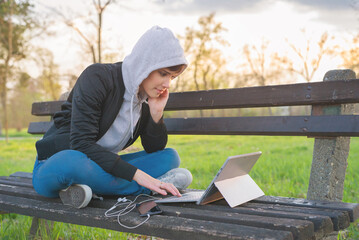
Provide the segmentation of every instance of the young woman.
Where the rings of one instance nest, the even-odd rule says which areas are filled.
[[[192,175],[188,170],[179,168],[180,160],[175,149],[165,148],[167,141],[167,134],[163,119],[163,111],[169,96],[169,89],[171,80],[183,72],[187,65],[183,50],[178,40],[169,29],[156,26],[146,32],[135,45],[131,53],[122,62],[111,64],[94,64],[85,69],[78,79],[67,100],[62,106],[60,111],[54,115],[54,124],[36,144],[37,156],[33,172],[33,187],[40,194],[47,197],[60,197],[63,203],[80,208],[86,206],[91,199],[93,193],[107,195],[135,195],[154,192],[164,195],[168,193],[177,196],[181,195],[178,189],[184,189],[192,182]],[[140,136],[144,151],[122,155],[117,153],[129,146]]]

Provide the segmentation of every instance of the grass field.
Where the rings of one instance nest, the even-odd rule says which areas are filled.
[[[182,167],[188,168],[194,176],[194,180],[190,187],[204,189],[209,183],[220,167],[227,156],[258,151],[262,151],[263,155],[251,171],[251,176],[267,195],[305,198],[309,180],[314,139],[302,137],[271,137],[249,136],[172,136],[169,139],[168,147],[173,147],[178,151],[182,160]],[[0,176],[8,175],[17,171],[32,171],[35,154],[34,145],[37,139],[26,134],[12,131],[11,135],[16,134],[17,138],[12,138],[7,145],[4,140],[0,140]],[[42,239],[141,239],[141,237],[113,231],[68,224],[60,223],[55,223],[51,235],[47,236],[44,228],[40,229],[42,233]],[[359,178],[359,138],[352,138],[351,147],[345,183],[343,202],[359,202],[357,182]],[[0,218],[1,222],[0,229],[0,239],[26,239],[31,225],[31,218],[14,214],[2,214]],[[359,239],[359,226],[358,222],[351,226],[349,231],[339,239]],[[134,146],[140,147],[139,141]]]

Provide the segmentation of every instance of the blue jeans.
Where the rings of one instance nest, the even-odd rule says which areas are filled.
[[[97,164],[81,152],[73,150],[65,150],[55,154],[46,160],[42,161],[36,160],[33,171],[33,186],[38,194],[48,197],[59,197],[59,191],[68,187],[73,184],[84,184],[89,186],[95,194],[108,195],[137,195],[143,193],[150,194],[150,190],[141,186],[134,181],[130,182],[122,178],[116,177],[105,171]],[[155,178],[157,178],[172,169],[179,167],[180,159],[175,149],[167,148],[153,153],[147,153],[144,151],[121,155],[122,159]]]

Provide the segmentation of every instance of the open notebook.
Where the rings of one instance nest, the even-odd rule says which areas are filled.
[[[248,174],[260,156],[262,152],[251,153],[228,157],[214,178],[205,191],[192,191],[182,194],[182,197],[176,197],[174,196],[161,199],[155,201],[159,203],[192,202],[196,202],[197,204],[202,205],[224,198],[232,208],[239,205],[264,195],[264,193]]]

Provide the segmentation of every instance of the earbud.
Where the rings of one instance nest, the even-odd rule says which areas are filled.
[[[128,201],[126,197],[121,198],[121,197],[116,200],[119,202],[127,202]]]

